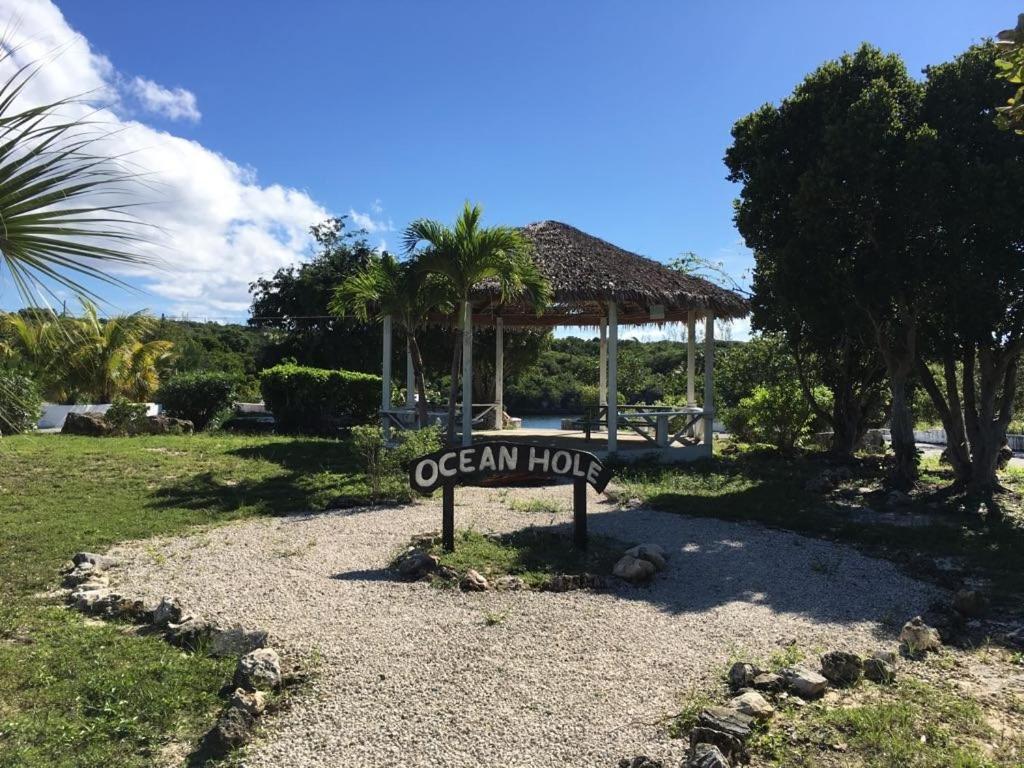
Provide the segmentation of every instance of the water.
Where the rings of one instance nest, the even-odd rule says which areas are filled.
[[[563,419],[578,418],[578,416],[570,415],[525,415],[520,417],[522,418],[522,428],[527,429],[561,429],[561,424]]]

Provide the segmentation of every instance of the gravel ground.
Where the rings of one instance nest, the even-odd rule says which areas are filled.
[[[756,526],[689,518],[643,509],[622,510],[592,495],[590,529],[629,542],[658,542],[671,552],[668,568],[648,587],[617,586],[605,593],[463,593],[390,580],[383,567],[414,533],[437,529],[440,519],[439,500],[406,507],[376,508],[230,524],[188,537],[131,543],[114,551],[126,561],[114,577],[127,595],[178,595],[188,608],[208,618],[268,628],[275,647],[311,662],[317,674],[284,711],[267,718],[260,739],[248,751],[245,763],[253,768],[316,766],[573,767],[614,766],[621,757],[645,753],[676,764],[685,744],[668,739],[659,720],[676,709],[687,693],[710,685],[726,663],[737,655],[764,660],[793,638],[804,648],[869,650],[893,639],[886,628],[924,609],[937,595],[931,588],[902,576],[891,564],[863,557],[851,549]],[[458,489],[456,526],[503,532],[531,524],[567,524],[571,486],[528,490]],[[511,511],[507,500],[533,495],[558,498],[566,512],[558,515]],[[499,623],[487,627],[487,614],[505,616]]]

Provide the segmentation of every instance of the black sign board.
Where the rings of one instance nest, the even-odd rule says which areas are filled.
[[[584,547],[586,542],[586,484],[591,485],[599,494],[606,488],[612,473],[593,454],[575,449],[501,442],[484,442],[470,446],[441,450],[415,459],[410,467],[410,486],[421,493],[430,493],[439,487],[443,488],[443,516],[442,535],[444,548],[454,549],[454,486],[458,484],[469,485],[477,484],[487,477],[505,475],[571,479],[574,484],[574,537],[576,545]]]

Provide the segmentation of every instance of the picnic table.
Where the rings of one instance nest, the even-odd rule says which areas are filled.
[[[628,429],[640,435],[653,444],[663,448],[682,441],[700,427],[700,423],[704,413],[700,406],[652,406],[648,405],[628,406],[620,405],[617,409],[617,423],[620,428]],[[585,433],[585,439],[589,441],[595,428],[608,425],[608,406],[598,406],[589,408],[579,422]],[[674,424],[673,419],[682,421]]]

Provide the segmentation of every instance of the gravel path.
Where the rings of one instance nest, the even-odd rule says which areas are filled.
[[[670,551],[669,567],[646,589],[620,585],[605,593],[461,593],[389,580],[383,567],[414,533],[437,529],[440,519],[439,502],[245,522],[217,528],[189,537],[126,544],[114,552],[126,561],[114,577],[128,595],[178,595],[188,607],[206,617],[268,628],[273,645],[312,661],[318,674],[285,711],[271,716],[245,761],[252,768],[315,766],[574,767],[614,766],[620,757],[644,752],[676,764],[685,745],[669,739],[656,721],[676,709],[687,692],[707,686],[735,654],[764,660],[793,638],[804,648],[870,650],[889,637],[879,622],[901,622],[937,597],[931,588],[902,576],[891,564],[861,556],[851,549],[755,526],[689,518],[643,509],[622,510],[592,495],[590,530],[630,542],[655,541]],[[513,511],[506,502],[535,495],[558,499],[569,510],[571,486],[502,492],[485,489],[458,489],[456,525],[503,532],[530,524],[566,524],[571,515]],[[487,614],[503,614],[502,622],[487,627]]]

